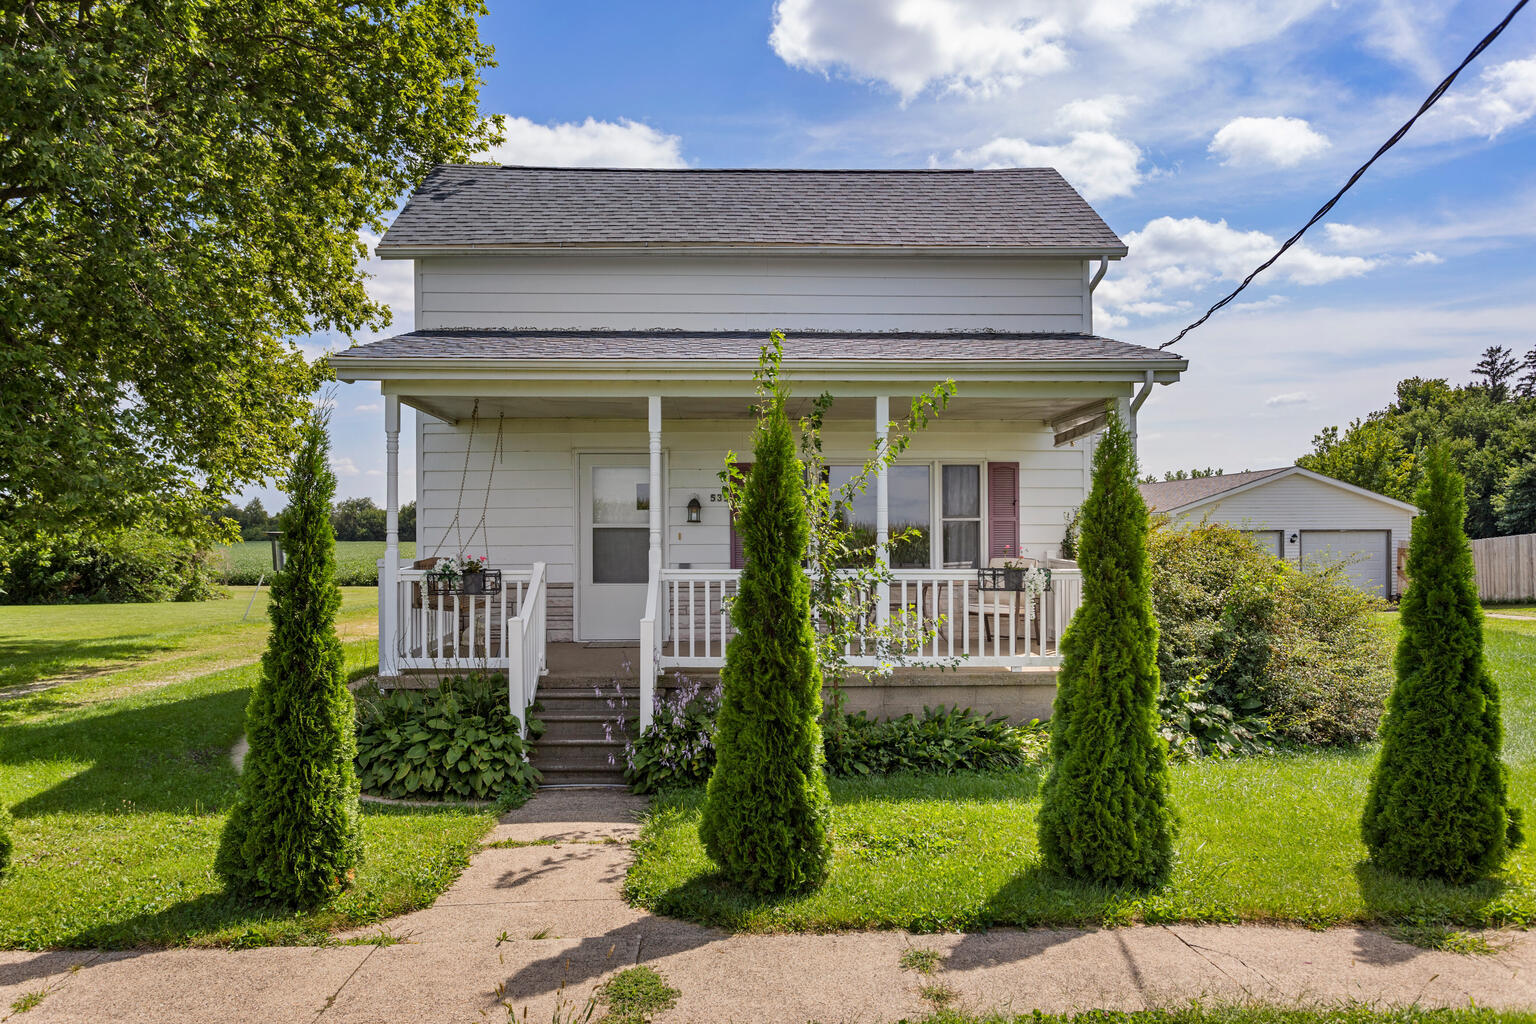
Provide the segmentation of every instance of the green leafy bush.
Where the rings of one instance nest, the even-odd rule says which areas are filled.
[[[4,876],[9,866],[13,850],[13,844],[10,834],[11,817],[8,811],[4,806],[0,804],[0,879]]]
[[[1261,703],[1254,697],[1244,698],[1236,710],[1211,700],[1204,677],[1196,677],[1180,688],[1172,689],[1165,682],[1159,698],[1160,733],[1169,746],[1170,756],[1180,760],[1201,756],[1221,757],[1268,752],[1273,749],[1266,720],[1256,716]]]
[[[377,691],[359,696],[357,723],[357,769],[364,792],[393,798],[489,800],[527,796],[537,787],[541,775],[527,760],[527,747],[520,733],[518,717],[508,710],[505,680],[497,676],[475,675],[447,679],[434,689]],[[543,730],[536,719],[530,719],[530,737]]]
[[[1453,470],[1444,444],[1431,448],[1416,501],[1422,512],[1414,521],[1408,557],[1409,588],[1402,601],[1402,630],[1395,661],[1396,679],[1383,732],[1382,752],[1374,772],[1362,820],[1362,836],[1375,865],[1400,875],[1462,883],[1498,870],[1509,849],[1521,843],[1521,811],[1508,805],[1508,769],[1501,761],[1502,731],[1499,691],[1484,658],[1482,624],[1471,552],[1463,527],[1467,511],[1463,478]]]
[[[137,603],[171,601],[202,601],[226,596],[220,588],[215,558],[189,543],[149,532],[127,531],[100,538],[38,536],[9,546],[0,559],[0,600],[12,604],[87,603]]]
[[[1152,593],[1159,634],[1158,663],[1162,686],[1163,730],[1177,752],[1217,754],[1248,751],[1248,745],[1220,738],[1219,720],[1229,719],[1255,735],[1288,744],[1339,745],[1365,742],[1375,734],[1389,686],[1387,638],[1373,620],[1382,603],[1350,586],[1340,566],[1299,569],[1275,558],[1238,530],[1215,523],[1174,526],[1159,522],[1149,536]],[[1198,722],[1192,734],[1180,724],[1191,710],[1205,718],[1217,741],[1208,743]]]
[[[910,714],[891,720],[873,720],[864,713],[836,715],[824,726],[827,768],[830,773],[843,776],[888,774],[900,772],[923,774],[950,774],[960,771],[997,771],[1017,768],[1040,759],[1047,743],[1044,727],[1037,721],[1021,727],[1012,726],[1004,718],[976,713],[972,709],[925,707],[921,718]]]
[[[1051,728],[1051,769],[1043,786],[1038,828],[1045,864],[1058,874],[1108,885],[1156,886],[1171,870],[1176,822],[1168,804],[1168,772],[1165,742],[1158,733],[1158,634],[1150,593],[1147,548],[1148,512],[1136,486],[1135,457],[1129,433],[1113,414],[1094,454],[1092,489],[1082,508],[1079,554],[1084,599],[1061,641],[1062,660]]]
[[[998,717],[942,706],[924,709],[922,717],[910,715],[882,722],[863,714],[826,713],[822,723],[826,771],[837,776],[864,776],[905,772],[917,774],[950,774],[961,771],[1002,771],[1041,761],[1048,743],[1045,726],[1037,721],[1017,727]],[[626,780],[636,793],[653,793],[667,788],[691,786],[707,781],[715,765],[714,733],[721,692],[720,686],[691,681],[658,699],[652,725],[627,748]]]
[[[728,879],[750,892],[774,895],[819,886],[828,867],[830,803],[822,766],[820,725],[822,679],[811,620],[809,585],[803,568],[809,533],[804,490],[804,467],[798,457],[786,409],[787,392],[777,375],[783,338],[775,332],[759,373],[761,403],[754,433],[754,467],[745,482],[736,523],[746,560],[730,615],[740,630],[729,641],[721,674],[723,690],[715,741],[718,764],[710,777],[699,832],[706,851]]]
[[[259,679],[245,714],[249,744],[236,801],[221,837],[214,867],[230,889],[243,896],[303,907],[324,902],[350,885],[363,854],[355,759],[354,700],[346,685],[343,653],[334,625],[341,598],[334,580],[334,542],[329,513],[336,482],[329,465],[329,444],[324,415],[316,412],[305,427],[304,441],[284,486],[292,501],[281,517],[287,565],[273,580],[269,608],[272,628]]]

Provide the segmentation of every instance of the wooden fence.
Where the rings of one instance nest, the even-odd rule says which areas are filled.
[[[1486,602],[1536,601],[1536,533],[1512,536],[1471,540],[1480,600]]]

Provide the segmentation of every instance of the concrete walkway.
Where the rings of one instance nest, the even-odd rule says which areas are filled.
[[[1371,931],[1230,927],[1141,927],[1098,931],[1001,929],[973,935],[912,935],[896,932],[825,935],[733,935],[649,915],[628,907],[618,895],[643,801],[618,791],[547,791],[499,824],[488,840],[540,845],[491,847],[478,854],[459,881],[431,909],[389,921],[384,930],[403,939],[398,945],[131,953],[0,953],[0,1019],[26,993],[47,991],[38,1006],[12,1018],[19,1024],[114,1021],[175,1022],[440,1022],[504,1021],[552,1019],[563,1002],[562,1020],[578,1019],[593,988],[614,971],[637,963],[653,964],[682,993],[677,1006],[657,1021],[874,1022],[924,1016],[933,1008],[922,987],[942,986],[960,1008],[1062,1011],[1096,1007],[1129,1009],[1191,1000],[1305,1002],[1350,999],[1393,1004],[1536,1008],[1536,936],[1501,933],[1499,955],[1472,957],[1422,951]],[[936,950],[944,959],[932,977],[901,970],[898,959],[909,946]]]

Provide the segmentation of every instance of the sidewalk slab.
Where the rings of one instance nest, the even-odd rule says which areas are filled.
[[[560,845],[486,849],[476,856],[459,880],[435,903],[437,907],[485,905],[499,903],[553,902],[568,900],[621,899],[620,889],[631,857],[628,846],[613,844],[566,844]]]
[[[102,1021],[151,1022],[158,1024],[269,1024],[276,1021],[312,1020],[376,948],[372,947],[289,947],[242,951],[208,950],[168,950],[142,954],[109,953],[90,963],[25,1015],[26,1024],[96,1024]]]

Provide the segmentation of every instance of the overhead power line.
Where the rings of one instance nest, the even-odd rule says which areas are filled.
[[[1519,0],[1503,19],[1475,46],[1461,62],[1430,94],[1418,109],[1348,180],[1298,231],[1285,241],[1275,253],[1245,277],[1235,289],[1212,306],[1197,320],[1185,327],[1173,338],[1159,346],[1159,350],[1168,348],[1202,325],[1217,311],[1232,301],[1261,273],[1271,266],[1315,224],[1328,214],[1337,203],[1363,176],[1372,165],[1406,135],[1420,117],[1428,111],[1449,89],[1460,73],[1476,59],[1505,29],[1529,0]]]

